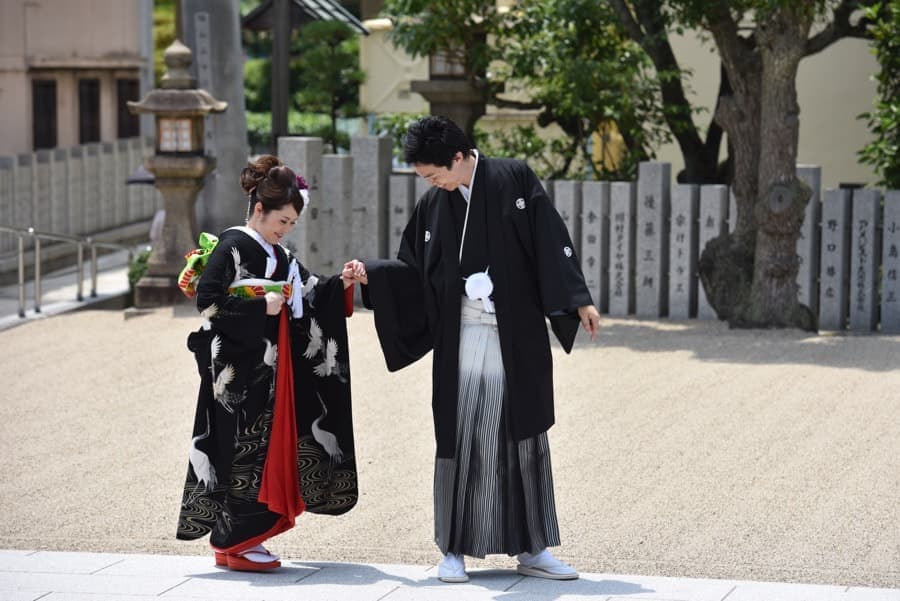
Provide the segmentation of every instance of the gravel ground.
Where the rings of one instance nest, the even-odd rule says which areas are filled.
[[[606,319],[597,344],[581,339],[570,357],[554,347],[557,424],[550,432],[562,542],[557,554],[589,572],[900,587],[900,336],[815,336],[793,331],[730,331],[723,323]],[[6,359],[0,365],[0,469],[4,475],[0,498],[0,548],[209,554],[206,541],[176,542],[174,533],[199,378],[184,338],[200,321],[191,311],[168,309],[124,319],[122,311],[83,311],[35,321],[0,333]],[[271,541],[273,551],[289,558],[376,563],[433,563],[440,557],[432,541],[431,477],[434,447],[430,414],[430,357],[394,375],[387,372],[378,347],[371,313],[359,310],[350,322],[355,427],[361,496],[357,507],[343,517],[302,515],[295,529]],[[496,556],[469,562],[472,567],[513,565],[508,557]]]

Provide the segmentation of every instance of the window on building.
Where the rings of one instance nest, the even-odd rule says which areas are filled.
[[[81,144],[100,141],[100,81],[96,79],[80,79],[78,87],[79,109],[79,140]]]
[[[57,147],[57,92],[55,80],[32,80],[32,106],[33,144],[35,150]]]
[[[117,79],[117,137],[122,138],[137,137],[140,133],[140,123],[139,116],[131,113],[128,108],[127,101],[140,101],[139,92],[139,80],[135,79]]]

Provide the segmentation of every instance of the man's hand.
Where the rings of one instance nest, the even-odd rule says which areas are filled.
[[[599,330],[600,314],[594,305],[586,305],[578,308],[578,313],[582,326],[590,334],[592,342],[594,340]]]

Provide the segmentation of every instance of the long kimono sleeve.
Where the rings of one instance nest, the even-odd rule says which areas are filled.
[[[566,352],[570,352],[580,323],[577,311],[578,307],[594,304],[587,288],[574,245],[564,222],[551,203],[538,179],[531,169],[526,167],[526,185],[529,222],[533,242],[534,258],[542,307],[550,321],[552,329]]]
[[[358,501],[358,490],[352,414],[350,355],[346,321],[347,314],[346,293],[340,276],[314,276],[298,263],[303,285],[303,316],[291,320],[291,357],[294,370],[300,487],[307,511],[318,514],[339,515],[349,511]]]
[[[416,242],[421,236],[416,235],[418,218],[415,214],[404,232],[397,260],[378,259],[365,261],[368,285],[362,287],[363,305],[373,310],[377,334],[389,371],[396,371],[417,361],[432,349],[433,339],[428,327],[421,272],[418,266],[422,251],[421,247],[417,247]]]

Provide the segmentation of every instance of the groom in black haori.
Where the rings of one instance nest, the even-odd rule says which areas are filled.
[[[547,547],[560,545],[547,434],[554,422],[552,364],[546,317],[566,352],[570,352],[579,323],[595,338],[600,318],[588,291],[568,231],[533,171],[522,161],[487,158],[479,154],[456,124],[443,117],[424,117],[409,128],[405,143],[405,158],[432,187],[419,200],[402,237],[398,260],[351,261],[345,265],[344,277],[363,283],[363,302],[374,311],[376,330],[390,371],[406,367],[433,349],[433,413],[437,447],[434,478],[435,541],[445,557],[438,566],[438,577],[445,582],[467,582],[464,556],[517,555],[519,574],[559,580],[577,579],[578,572],[552,555]]]

